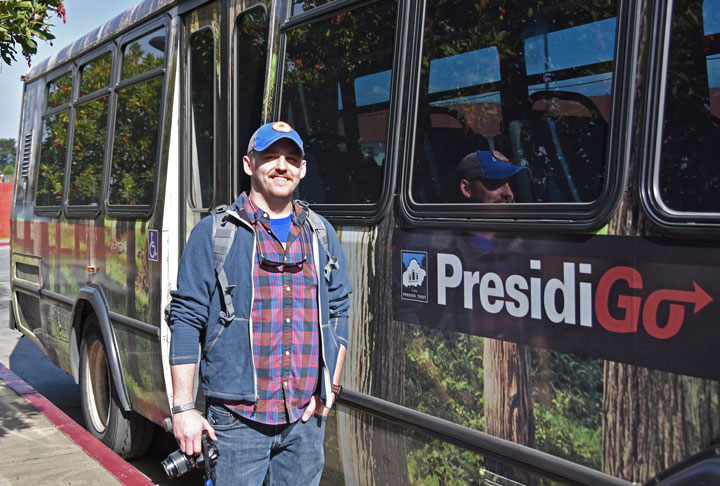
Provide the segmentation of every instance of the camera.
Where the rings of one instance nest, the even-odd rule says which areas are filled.
[[[203,469],[205,478],[215,481],[215,466],[219,454],[216,446],[209,438],[207,432],[203,430],[202,437],[202,454],[195,456],[189,456],[185,454],[179,449],[169,455],[166,459],[161,462],[163,468],[168,478],[175,478],[180,476],[193,469]]]

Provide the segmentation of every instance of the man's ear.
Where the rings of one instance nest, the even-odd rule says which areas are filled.
[[[307,164],[305,159],[303,159],[301,163],[300,170],[300,179],[304,178],[306,174],[307,168]]]
[[[243,157],[243,167],[244,171],[248,176],[252,177],[254,168],[253,165],[253,160],[251,160],[250,156],[246,155],[244,156]]]
[[[470,199],[471,197],[471,193],[469,189],[469,181],[466,179],[461,179],[460,184],[460,189],[461,193],[466,199]]]

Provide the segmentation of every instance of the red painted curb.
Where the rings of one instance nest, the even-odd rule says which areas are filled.
[[[154,483],[83,428],[71,419],[67,415],[6,367],[0,362],[0,378],[17,393],[43,414],[64,434],[71,440],[77,444],[90,456],[119,480],[122,484],[130,486],[154,486]]]

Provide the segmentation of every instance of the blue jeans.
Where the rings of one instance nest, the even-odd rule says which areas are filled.
[[[219,455],[216,467],[216,486],[233,486],[246,485],[250,486],[303,485],[319,485],[324,465],[324,451],[323,446],[326,417],[314,415],[305,423],[300,420],[290,424],[268,425],[251,421],[240,417],[221,405],[211,404],[208,409],[207,418],[214,429],[218,439],[216,443]]]

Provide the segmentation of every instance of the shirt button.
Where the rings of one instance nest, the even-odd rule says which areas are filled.
[[[285,263],[286,262],[288,261],[288,257],[286,255],[284,258]]]
[[[288,385],[287,381],[286,383],[285,381],[283,384],[284,387],[287,387]]]
[[[285,321],[286,323],[290,323],[291,321],[291,319],[290,318],[286,318]]]
[[[286,288],[286,292],[287,290],[289,292],[291,289],[288,285]]]
[[[289,356],[290,352],[289,351],[285,351],[285,355],[288,356]]]

